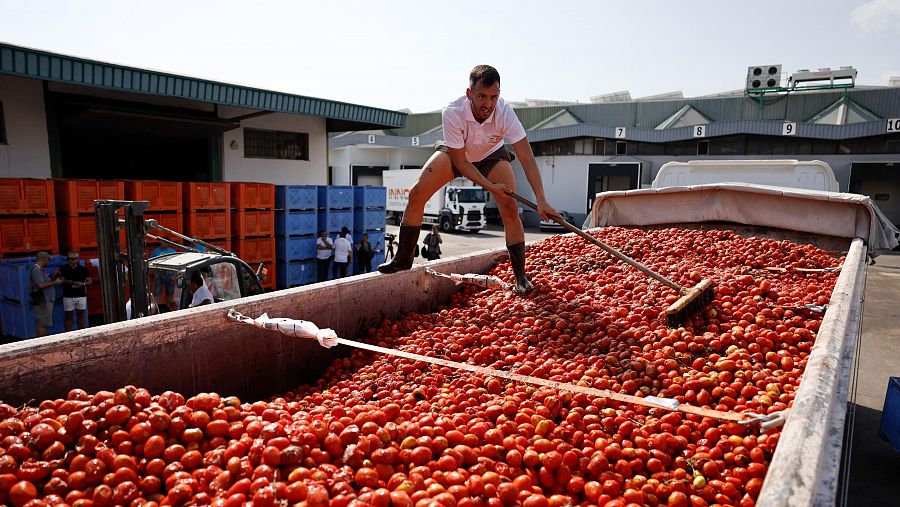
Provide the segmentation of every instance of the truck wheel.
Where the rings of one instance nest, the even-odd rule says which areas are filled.
[[[446,216],[442,216],[439,223],[440,230],[445,233],[448,233],[452,231],[452,226],[451,219]]]

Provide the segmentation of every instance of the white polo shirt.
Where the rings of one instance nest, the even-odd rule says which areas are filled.
[[[474,117],[470,100],[465,95],[442,108],[442,118],[444,141],[448,147],[458,149],[464,147],[467,159],[474,163],[482,160],[505,144],[504,139],[512,144],[526,137],[526,133],[521,123],[511,107],[500,97],[493,112],[483,123],[479,123]]]
[[[353,248],[352,243],[347,237],[337,237],[334,242],[334,252],[335,256],[334,261],[340,263],[347,262]]]

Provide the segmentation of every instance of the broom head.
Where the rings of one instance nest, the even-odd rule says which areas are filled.
[[[666,317],[667,327],[672,328],[676,328],[680,327],[690,320],[693,315],[703,310],[715,297],[715,293],[710,279],[704,279],[695,286],[690,288],[684,288],[682,291],[682,297],[666,309],[665,313]]]

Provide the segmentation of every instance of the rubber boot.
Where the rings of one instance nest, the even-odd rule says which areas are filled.
[[[521,242],[511,245],[507,245],[509,255],[515,278],[515,283],[513,289],[514,292],[520,295],[524,295],[530,292],[534,289],[534,285],[528,280],[525,270],[525,243]]]
[[[412,226],[400,225],[399,241],[397,253],[389,263],[384,263],[376,267],[378,271],[385,274],[391,274],[396,272],[410,269],[413,263],[415,250],[420,232],[420,226]]]

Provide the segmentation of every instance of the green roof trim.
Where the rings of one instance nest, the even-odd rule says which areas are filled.
[[[321,117],[333,120],[329,125],[349,130],[357,130],[361,128],[402,128],[406,123],[407,113],[359,105],[201,79],[101,62],[0,43],[0,74],[121,91],[171,97],[246,108]]]

